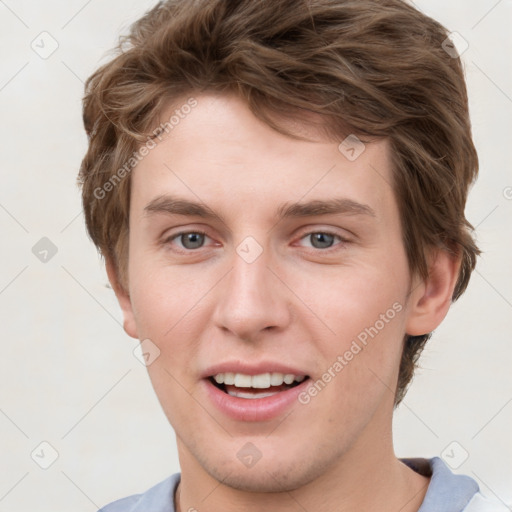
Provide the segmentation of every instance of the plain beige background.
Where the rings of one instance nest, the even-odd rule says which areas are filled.
[[[83,82],[106,57],[106,52],[115,44],[118,34],[155,2],[146,0],[74,0],[70,1],[0,0],[0,87],[1,137],[0,232],[2,237],[0,275],[0,306],[2,341],[0,404],[0,512],[38,511],[43,512],[93,512],[109,501],[146,489],[179,469],[173,433],[157,402],[143,366],[132,353],[137,344],[122,331],[120,311],[106,280],[104,268],[85,232],[76,175],[87,144],[80,119]],[[512,379],[510,371],[512,355],[512,276],[510,257],[512,246],[512,175],[510,167],[512,120],[512,73],[510,69],[512,1],[473,0],[462,3],[437,0],[416,1],[417,6],[459,34],[469,46],[464,53],[475,139],[481,162],[481,177],[469,196],[468,219],[477,227],[478,241],[484,251],[468,290],[433,337],[422,358],[422,366],[404,402],[397,411],[394,425],[397,456],[441,456],[458,471],[477,479],[483,492],[512,506]]]

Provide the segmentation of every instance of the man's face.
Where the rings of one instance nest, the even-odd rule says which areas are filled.
[[[253,116],[243,102],[233,96],[196,95],[197,105],[173,127],[172,131],[136,166],[132,176],[128,275],[130,303],[125,325],[130,334],[157,346],[161,354],[147,367],[156,393],[177,435],[181,466],[203,468],[209,476],[239,489],[270,491],[292,489],[308,483],[345,460],[356,460],[363,455],[378,458],[385,439],[389,439],[394,395],[403,339],[410,317],[407,299],[411,284],[392,182],[388,142],[378,140],[363,147],[327,141],[316,134],[316,142],[296,140],[279,134]],[[217,216],[201,216],[198,212],[176,211],[176,199],[198,204]],[[339,207],[336,213],[291,206],[336,201]],[[314,130],[305,123],[301,133],[314,137]],[[170,118],[178,104],[161,115],[162,121]]]

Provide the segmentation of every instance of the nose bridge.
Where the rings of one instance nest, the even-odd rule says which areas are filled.
[[[257,336],[260,331],[270,328],[282,328],[289,320],[289,305],[285,290],[279,280],[268,267],[272,267],[272,258],[271,251],[268,247],[264,247],[254,238],[249,236],[242,240],[233,253],[231,263],[231,268],[220,291],[215,312],[214,319],[217,326],[243,339],[251,339]]]

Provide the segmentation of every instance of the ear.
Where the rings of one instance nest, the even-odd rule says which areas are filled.
[[[452,302],[452,297],[459,273],[461,262],[460,256],[439,249],[434,251],[428,256],[429,274],[428,279],[419,279],[413,280],[413,287],[409,299],[409,314],[406,326],[406,334],[414,336],[420,336],[431,332],[438,327],[446,315]]]
[[[128,335],[134,338],[138,339],[137,329],[132,306],[129,294],[119,282],[117,270],[115,265],[111,258],[106,257],[106,269],[109,281],[114,291],[123,313],[123,328]]]

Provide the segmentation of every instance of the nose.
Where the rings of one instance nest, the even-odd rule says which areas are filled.
[[[291,292],[273,267],[269,250],[265,250],[253,261],[244,254],[243,248],[239,252],[234,251],[231,269],[222,281],[221,285],[217,290],[217,300],[213,319],[216,326],[235,337],[248,341],[256,341],[264,331],[281,331],[289,324],[291,317]]]

